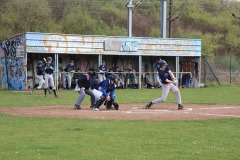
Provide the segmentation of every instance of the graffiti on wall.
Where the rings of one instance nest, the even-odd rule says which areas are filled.
[[[72,54],[91,54],[114,55],[135,55],[171,56],[201,56],[201,40],[197,39],[164,39],[133,37],[135,38],[121,37],[114,37],[88,36],[74,35],[48,34],[44,33],[42,34],[30,33],[26,33],[26,52],[37,53],[56,53],[65,54],[63,53]]]
[[[26,74],[27,70],[26,65],[27,64],[26,59],[24,56],[24,38],[20,37],[16,37],[16,38],[6,40],[0,44],[0,72],[2,79],[2,86],[9,87],[10,90],[26,90]],[[6,59],[5,57],[6,54]]]
[[[129,41],[125,41],[123,42],[122,43],[122,51],[127,52],[137,52],[138,50],[138,42],[136,41],[131,41],[133,42]]]

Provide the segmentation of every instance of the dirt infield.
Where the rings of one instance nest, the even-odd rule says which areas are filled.
[[[74,110],[72,106],[54,106],[32,107],[26,107],[4,108],[0,108],[0,112],[5,114],[22,116],[39,117],[57,117],[70,118],[93,119],[104,119],[127,120],[200,120],[204,119],[227,118],[240,118],[240,106],[234,105],[208,105],[184,104],[184,110],[177,110],[176,104],[159,104],[155,105],[150,109],[144,109],[145,104],[139,103],[137,104],[121,104],[119,110],[106,110],[104,107],[106,106],[101,106],[101,111],[93,111],[86,105],[82,106],[82,110]]]

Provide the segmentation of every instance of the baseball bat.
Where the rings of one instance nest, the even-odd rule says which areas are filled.
[[[43,58],[44,62],[46,62],[46,58]]]

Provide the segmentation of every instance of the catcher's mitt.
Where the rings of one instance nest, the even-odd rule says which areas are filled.
[[[119,104],[115,102],[113,102],[113,105],[116,111],[117,110],[119,109]]]

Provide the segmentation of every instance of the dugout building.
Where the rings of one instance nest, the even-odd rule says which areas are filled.
[[[11,90],[27,90],[35,84],[35,69],[38,61],[49,56],[53,58],[55,69],[54,78],[55,76],[55,84],[58,86],[60,80],[59,75],[63,68],[72,60],[74,60],[76,68],[80,68],[81,72],[85,72],[91,67],[97,68],[104,59],[108,68],[119,66],[120,70],[126,72],[130,69],[132,69],[136,75],[139,88],[143,87],[142,84],[142,80],[143,76],[147,76],[152,83],[155,83],[156,74],[154,74],[155,70],[155,64],[159,58],[166,60],[178,79],[181,85],[191,85],[191,87],[199,87],[201,78],[201,40],[197,39],[181,39],[171,38],[164,39],[160,38],[140,37],[121,37],[80,35],[64,34],[27,32],[10,38],[0,43],[0,79],[2,87],[7,87]],[[191,78],[191,82],[184,82],[183,79],[184,75],[189,75]]]

